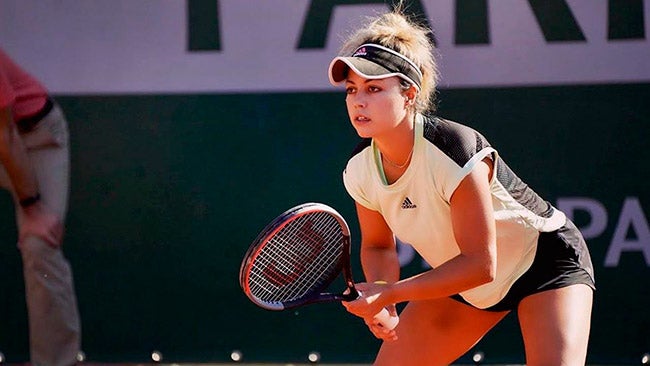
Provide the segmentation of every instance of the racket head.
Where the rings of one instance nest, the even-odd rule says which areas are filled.
[[[322,291],[332,283],[342,271],[349,271],[350,249],[350,234],[348,225],[338,212],[326,204],[310,202],[296,206],[284,212],[266,226],[248,248],[240,267],[239,279],[241,288],[251,301],[260,307],[271,310],[283,310],[319,301],[338,300],[346,298],[342,295],[329,295],[320,296]]]

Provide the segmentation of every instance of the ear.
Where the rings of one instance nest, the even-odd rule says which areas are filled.
[[[409,105],[413,105],[415,104],[415,100],[417,96],[417,88],[416,90],[415,86],[411,86],[410,88],[404,91],[404,96],[407,101],[408,106]]]

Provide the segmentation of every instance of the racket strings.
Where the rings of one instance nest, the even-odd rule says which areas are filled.
[[[329,277],[322,275],[327,275],[335,266],[328,265],[328,263],[336,263],[340,255],[334,250],[329,252],[325,251],[315,252],[314,247],[323,247],[323,243],[333,242],[332,232],[325,230],[322,223],[316,228],[305,225],[288,225],[281,235],[277,234],[274,238],[277,245],[269,245],[271,258],[284,260],[275,260],[267,258],[260,260],[261,266],[268,269],[270,264],[275,271],[266,270],[264,274],[268,276],[271,283],[262,284],[262,289],[278,299],[290,299],[299,297],[303,294],[305,289],[309,289],[313,286],[317,286],[320,279]],[[308,243],[305,245],[293,245],[292,240],[299,240],[298,243]],[[286,282],[294,281],[291,286],[287,286]],[[322,234],[330,234],[325,237],[318,237]],[[333,245],[332,250],[337,248]]]
[[[286,301],[301,297],[307,291],[319,286],[323,279],[328,278],[334,267],[330,266],[317,266],[314,268],[306,268],[301,277],[296,278],[294,282],[285,284],[271,280],[258,281],[259,289],[269,296],[259,295],[257,289],[251,288],[252,292],[267,301]],[[289,272],[293,270],[291,266],[267,260],[260,260],[261,265],[276,265],[280,271]],[[328,253],[328,260],[332,260],[336,261],[341,256],[334,253]],[[280,279],[283,279],[282,275],[279,275]]]
[[[300,285],[307,284],[306,286],[315,286],[317,283],[313,277],[318,277],[315,271],[305,272],[302,277],[291,278],[286,276],[287,273],[293,275],[291,271],[296,270],[293,265],[280,265],[275,261],[260,261],[261,266],[267,265],[274,266],[276,272],[266,273],[261,277],[262,281],[258,281],[259,286],[255,286],[250,290],[265,301],[287,301],[302,296],[307,288]],[[297,269],[303,271],[309,271],[312,269],[308,268],[306,269]],[[305,276],[305,274],[315,274],[312,276]],[[252,280],[255,281],[254,277]]]
[[[288,222],[270,237],[257,255],[255,260],[251,267],[251,273],[249,277],[249,284],[252,294],[263,301],[272,302],[279,302],[290,301],[303,296],[307,293],[326,286],[338,273],[344,245],[343,234],[337,220],[326,212],[312,212],[298,217]]]
[[[309,270],[307,270],[302,278],[302,286],[296,288],[291,294],[293,298],[298,297],[307,290],[312,290],[316,287],[321,287],[326,280],[330,278],[332,273],[338,273],[338,264],[341,257],[341,252],[338,246],[331,246],[331,250],[321,252],[318,259]],[[338,238],[331,237],[331,238],[325,240],[326,243],[337,243]],[[298,294],[299,289],[302,293]]]

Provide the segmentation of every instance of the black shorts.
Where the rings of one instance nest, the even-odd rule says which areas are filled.
[[[508,293],[500,302],[483,310],[492,311],[498,311],[515,310],[522,299],[533,294],[548,290],[560,288],[576,284],[585,284],[595,290],[595,284],[593,267],[588,249],[582,235],[573,223],[568,218],[566,224],[558,230],[551,232],[540,232],[535,258],[531,266],[519,279],[515,281]],[[450,297],[469,305],[459,294]]]

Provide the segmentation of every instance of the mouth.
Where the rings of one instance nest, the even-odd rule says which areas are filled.
[[[354,121],[358,123],[365,123],[370,122],[370,119],[368,117],[361,115],[359,115],[354,117]]]

